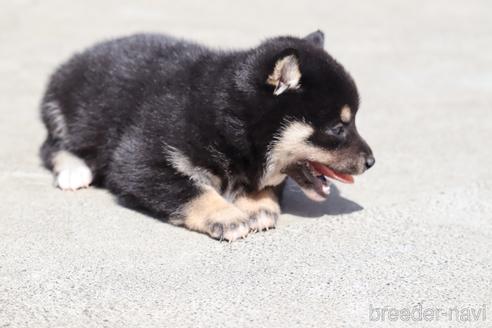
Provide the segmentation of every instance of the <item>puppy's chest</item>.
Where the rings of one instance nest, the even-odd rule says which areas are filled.
[[[185,155],[182,151],[174,147],[167,146],[167,157],[173,168],[180,173],[188,177],[197,186],[211,187],[214,189],[226,199],[232,202],[240,195],[246,192],[249,192],[255,189],[251,182],[251,178],[244,174],[233,173],[227,169],[221,170],[221,174],[212,172],[212,170],[193,164],[189,157]]]
[[[225,175],[216,175],[212,173],[208,170],[201,168],[197,168],[196,173],[189,177],[199,186],[204,186],[211,187],[217,191],[223,198],[230,202],[234,202],[238,197],[246,193],[254,191],[253,189],[244,176],[240,175],[233,175],[229,174]]]
[[[262,178],[260,184],[260,189],[270,186],[276,186],[282,183],[286,178],[286,174],[281,173],[280,170],[278,170],[271,172],[267,172]]]

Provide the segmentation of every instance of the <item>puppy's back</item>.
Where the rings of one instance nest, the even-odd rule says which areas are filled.
[[[53,154],[61,150],[68,150],[84,158],[86,153],[96,159],[94,166],[103,166],[121,138],[122,134],[137,120],[146,103],[170,95],[176,96],[183,92],[180,87],[189,74],[191,65],[201,57],[209,57],[211,52],[203,47],[164,35],[152,34],[139,34],[97,44],[73,56],[58,68],[51,77],[41,105],[42,118],[48,130],[48,137],[42,149],[41,154],[47,167],[51,167]]]

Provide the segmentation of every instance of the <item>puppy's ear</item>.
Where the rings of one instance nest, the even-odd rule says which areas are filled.
[[[323,48],[324,46],[324,34],[321,30],[317,30],[317,31],[310,33],[303,39],[309,42],[318,47]]]
[[[287,90],[298,89],[301,76],[299,65],[299,61],[296,49],[286,49],[279,55],[276,61],[272,73],[268,77],[267,84],[271,85],[275,87],[274,91],[274,95],[278,96]]]

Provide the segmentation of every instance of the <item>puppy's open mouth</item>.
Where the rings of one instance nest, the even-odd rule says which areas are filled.
[[[303,161],[294,164],[288,167],[283,172],[288,175],[299,185],[306,195],[314,200],[319,201],[325,200],[330,191],[330,179],[350,184],[355,181],[351,175],[335,171],[335,170],[321,163],[310,161]]]

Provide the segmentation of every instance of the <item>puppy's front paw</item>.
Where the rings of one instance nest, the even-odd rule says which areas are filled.
[[[275,228],[280,214],[280,207],[277,199],[274,193],[271,189],[266,189],[255,193],[242,196],[236,200],[235,205],[244,212],[248,214],[250,229],[255,232],[258,231],[267,230],[271,228]]]
[[[280,213],[271,211],[266,209],[261,209],[256,212],[249,215],[249,225],[251,230],[255,232],[258,231],[267,230],[271,228],[275,228],[277,223],[278,218]]]
[[[235,207],[231,206],[226,208],[211,214],[211,215],[207,220],[207,224],[210,236],[216,239],[232,241],[246,237],[249,232],[248,216]]]
[[[233,241],[246,236],[249,232],[248,215],[232,204],[228,202],[223,198],[212,188],[205,188],[202,194],[188,202],[184,207],[176,218],[170,221],[176,224],[183,224],[189,229],[205,233],[215,239]]]

